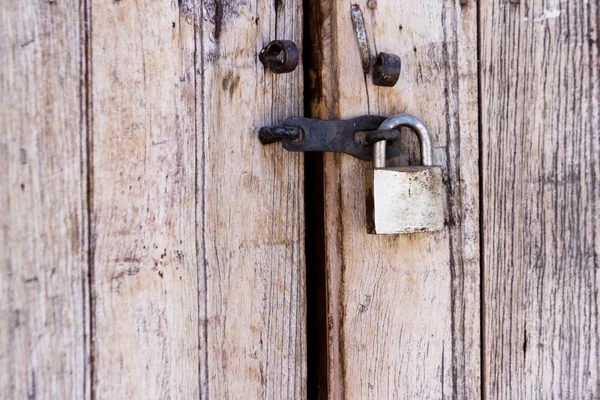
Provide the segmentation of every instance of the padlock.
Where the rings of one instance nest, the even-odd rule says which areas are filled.
[[[433,155],[430,134],[424,123],[414,117],[407,115],[399,115],[386,119],[380,126],[380,130],[398,128],[402,126],[408,127],[417,134],[420,144],[422,166],[415,166],[395,168],[386,168],[386,141],[384,140],[375,143],[373,147],[374,155],[373,168],[367,169],[366,174],[366,209],[368,234],[393,234],[440,231],[444,225],[442,167],[433,165]]]

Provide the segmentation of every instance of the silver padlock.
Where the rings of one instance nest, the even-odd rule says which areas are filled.
[[[394,234],[438,231],[444,227],[443,204],[443,191],[442,170],[440,166],[433,166],[433,155],[430,134],[424,123],[414,117],[407,115],[399,115],[386,119],[378,129],[392,129],[404,126],[408,127],[417,134],[420,144],[422,166],[415,166],[395,168],[386,168],[386,141],[379,141],[374,144],[374,168],[366,170],[366,208],[368,233],[375,234]]]

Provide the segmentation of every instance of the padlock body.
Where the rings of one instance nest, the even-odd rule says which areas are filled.
[[[428,232],[441,230],[444,225],[442,169],[438,166],[417,166],[413,167],[366,169],[366,208],[368,232],[374,234],[390,234]]]

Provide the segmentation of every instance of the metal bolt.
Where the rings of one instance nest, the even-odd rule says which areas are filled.
[[[358,4],[353,4],[351,7],[351,17],[358,44],[361,60],[363,71],[366,75],[369,72],[371,63],[369,45],[367,36],[367,32],[362,12]]]
[[[259,140],[263,145],[268,144],[275,143],[281,141],[285,139],[296,140],[300,140],[302,137],[302,133],[301,129],[297,127],[275,126],[269,127],[264,127],[260,129],[259,134]]]
[[[297,67],[299,63],[299,49],[293,41],[285,40],[273,40],[259,53],[259,59],[268,69],[277,74],[293,72]]]
[[[401,69],[401,61],[399,57],[393,54],[385,53],[382,52],[378,54],[373,67],[372,79],[374,84],[378,86],[393,87],[398,81]]]
[[[383,130],[368,131],[364,137],[364,141],[366,145],[372,145],[380,141],[385,141],[389,142],[400,138],[400,134],[399,130],[395,129],[381,129]]]

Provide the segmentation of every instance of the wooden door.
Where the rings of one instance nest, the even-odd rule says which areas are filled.
[[[446,225],[443,231],[431,234],[376,236],[366,234],[364,196],[364,162],[339,154],[326,154],[323,161],[325,241],[323,278],[326,282],[327,332],[327,352],[326,369],[328,388],[322,398],[339,399],[377,399],[454,397],[471,399],[480,397],[480,281],[477,59],[477,8],[475,2],[463,6],[458,2],[401,2],[390,0],[356,1],[363,13],[372,52],[389,52],[399,55],[403,64],[400,80],[393,89],[373,85],[369,76],[363,74],[348,1],[320,1],[310,11],[320,22],[312,40],[320,55],[313,66],[311,87],[313,115],[324,118],[348,118],[367,113],[386,115],[409,113],[422,119],[432,132],[435,162],[444,166]],[[415,137],[408,132],[402,139],[408,149],[419,150]],[[391,167],[416,162],[417,151],[413,151],[408,159],[392,160]]]
[[[304,398],[306,385],[303,182],[303,156],[259,145],[255,135],[260,126],[302,113],[302,69],[280,77],[266,72],[255,56],[274,37],[284,37],[300,42],[302,22],[301,2],[226,2],[98,0],[77,2],[55,1],[2,3],[1,9],[2,104],[0,248],[2,297],[0,317],[0,397],[8,399],[39,398],[155,399],[176,398]]]
[[[483,228],[482,232],[484,255],[482,268],[483,298],[483,382],[486,395],[491,398],[555,398],[586,399],[600,397],[600,328],[598,320],[600,279],[600,6],[597,1],[535,1],[528,4],[501,4],[489,1],[481,10],[481,103]]]
[[[428,398],[598,398],[600,394],[600,334],[598,329],[600,229],[600,7],[597,1],[392,1],[355,1],[363,11],[372,50],[399,54],[404,63],[400,81],[394,90],[374,86],[362,72],[348,1],[314,1],[306,12],[316,25],[310,33],[313,60],[309,66],[310,115],[323,118],[346,118],[368,113],[390,115],[406,111],[423,119],[433,133],[434,157],[445,171],[446,228],[441,233],[377,238],[364,234],[363,163],[345,155],[329,154],[313,163],[323,171],[324,226],[321,269],[317,276],[326,283],[321,288],[322,355],[317,362],[321,398],[337,399]],[[394,160],[394,166],[415,162],[415,152],[407,159]],[[417,148],[409,135],[402,139],[408,148]]]
[[[600,6],[597,1],[387,0],[256,0],[85,0],[78,2],[51,0],[35,2],[5,2],[0,12],[0,399],[121,399],[372,399],[455,398],[461,399],[600,398],[599,274],[600,262]],[[263,147],[257,140],[258,128],[295,115],[337,119],[369,114],[390,115],[409,112],[423,120],[432,132],[435,160],[444,170],[445,228],[437,233],[390,236],[366,235],[364,204],[364,162],[342,154],[302,154],[286,152],[279,143]],[[362,9],[372,56],[381,51],[399,55],[403,65],[399,82],[393,89],[375,86],[363,71],[350,13],[353,3]],[[291,39],[303,50],[300,66],[292,73],[275,75],[258,62],[258,52],[272,39]],[[418,163],[416,138],[403,131],[404,154],[391,162],[393,166]]]

